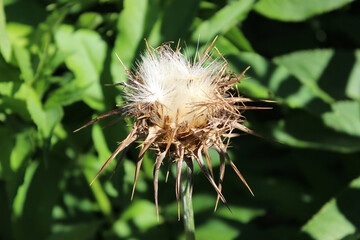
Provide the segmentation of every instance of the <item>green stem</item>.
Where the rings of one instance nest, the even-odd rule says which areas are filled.
[[[194,214],[192,204],[192,202],[190,198],[190,182],[189,178],[188,169],[186,163],[184,162],[182,167],[181,176],[180,191],[182,204],[183,214],[184,228],[185,230],[186,240],[195,240],[195,231]]]

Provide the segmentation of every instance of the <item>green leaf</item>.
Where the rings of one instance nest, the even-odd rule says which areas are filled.
[[[255,0],[238,0],[236,1],[231,1],[224,7],[215,13],[211,18],[204,21],[199,25],[192,35],[192,40],[196,42],[196,41],[200,40],[200,42],[205,42],[209,41],[215,37],[218,33],[224,33],[232,27],[240,22],[245,19],[249,11],[251,10]]]
[[[148,229],[157,225],[158,225],[158,221],[157,220],[155,207],[154,203],[150,202],[146,200],[136,200],[123,212],[119,220],[122,221],[132,221],[140,230],[144,231]],[[116,227],[116,223],[115,222],[114,227]],[[160,217],[160,221],[162,220]]]
[[[182,40],[188,36],[192,25],[199,7],[199,0],[171,0],[163,4],[162,1],[152,1],[148,8],[148,15],[146,20],[145,29],[145,36],[150,44],[155,47],[165,42],[176,42]],[[157,4],[153,3],[157,2]]]
[[[28,167],[27,163],[31,155],[34,151],[36,147],[35,143],[37,135],[34,127],[29,127],[25,124],[20,124],[22,123],[15,121],[14,123],[14,118],[9,117],[5,122],[6,128],[0,126],[0,135],[4,137],[0,141],[0,179],[6,182],[6,186],[7,196],[9,203],[13,202],[14,198],[18,194],[19,190],[19,186],[23,183],[24,179],[24,175],[25,167]],[[16,130],[13,129],[16,127]]]
[[[22,185],[20,186],[19,187],[15,198],[14,199],[13,206],[13,210],[14,216],[16,219],[20,218],[23,213],[23,211],[28,192],[30,185],[35,173],[39,166],[39,162],[35,161],[33,161],[27,166],[24,177],[24,181]]]
[[[330,128],[323,123],[322,119],[305,111],[293,111],[292,114],[288,113],[285,119],[280,121],[273,125],[267,127],[273,132],[271,133],[274,138],[281,142],[295,147],[299,147],[320,149],[324,149],[333,151],[337,151],[345,153],[360,151],[360,138],[336,131],[332,128]],[[261,129],[261,125],[256,125],[256,128]]]
[[[28,110],[30,113],[31,117],[36,125],[43,138],[49,138],[52,134],[53,130],[57,123],[61,120],[63,113],[62,109],[59,105],[47,106],[43,106],[38,96],[32,88],[28,88],[27,105]]]
[[[302,21],[307,19],[313,16],[334,10],[342,7],[354,1],[355,0],[259,0],[255,6],[255,10],[259,13],[269,18],[278,20],[283,21]]]
[[[90,187],[99,206],[99,207],[105,216],[107,216],[111,215],[112,211],[112,209],[110,201],[103,188],[99,180],[95,180]],[[94,171],[90,168],[86,168],[85,170],[84,168],[84,174],[86,178],[87,182],[91,182],[94,178],[96,176]]]
[[[34,31],[34,28],[28,25],[16,22],[11,22],[7,24],[7,33],[9,37],[11,43],[22,47],[25,47],[30,44],[29,43],[30,40],[28,36]]]
[[[350,135],[360,137],[360,102],[342,101],[332,104],[332,112],[328,112],[324,113],[322,117],[326,125],[331,127],[340,132],[346,133]]]
[[[59,105],[63,106],[67,106],[82,100],[85,93],[87,89],[87,87],[79,87],[77,82],[76,81],[72,81],[71,83],[66,84],[60,88],[53,91],[49,94],[49,97],[47,101]]]
[[[12,170],[12,171],[17,172],[19,169],[23,164],[25,160],[29,155],[35,148],[34,129],[30,128],[26,129],[22,129],[22,132],[18,133],[15,137],[15,144],[13,148],[12,152],[10,156],[10,166]]]
[[[7,62],[10,60],[11,52],[11,47],[10,43],[6,30],[6,20],[3,3],[3,0],[0,0],[0,51],[2,54],[2,55]]]
[[[199,227],[196,228],[195,234],[197,239],[217,240],[218,239],[226,240],[229,239],[236,239],[239,234],[240,234],[240,230],[235,226],[233,226],[222,221],[216,219],[212,219],[210,220],[209,220],[204,224]]]
[[[21,81],[19,77],[20,73],[18,69],[8,64],[2,59],[0,57],[0,77],[1,75],[0,84],[0,109],[6,110],[9,114],[16,113],[20,115],[26,121],[30,120],[30,116],[27,110],[26,105],[26,96],[27,96],[25,87],[23,85],[23,81]]]
[[[113,50],[111,64],[111,71],[114,83],[118,83],[124,81],[126,77],[124,76],[125,71],[114,53],[117,53],[126,67],[130,69],[135,58],[139,45],[143,39],[145,28],[147,9],[149,8],[147,0],[124,0],[124,8],[121,13],[118,20],[117,28],[119,32],[117,36],[115,41],[115,45]]]
[[[0,93],[4,95],[0,98],[0,107],[9,111],[8,113],[10,114],[12,113],[16,113],[20,115],[25,121],[29,121],[31,119],[26,105],[27,93],[27,88],[25,84],[21,84],[18,82],[14,81],[12,82],[8,82],[0,83],[0,89],[1,87]]]
[[[349,56],[350,59],[354,59],[354,63],[353,63],[351,71],[349,74],[348,82],[346,86],[346,96],[348,96],[350,98],[360,101],[360,50],[356,50],[354,53]]]
[[[264,216],[266,212],[264,209],[257,209],[246,207],[231,206],[231,209],[233,214],[231,214],[227,208],[227,207],[222,206],[216,211],[215,215],[223,217],[227,219],[235,220],[240,222],[241,223],[247,224],[248,223],[254,219],[261,216]]]
[[[250,52],[242,52],[228,39],[220,36],[216,43],[216,45],[221,53],[226,57],[231,69],[239,74],[245,70],[248,66],[252,67],[245,74],[246,79],[242,81],[238,86],[241,94],[244,94],[255,98],[270,99],[276,98],[277,101],[284,102],[290,106],[296,108],[306,107],[312,100],[317,98],[316,94],[310,88],[305,85],[302,85],[284,66],[280,66],[275,64],[259,54]]]
[[[45,239],[48,240],[61,240],[65,239],[70,240],[84,240],[93,239],[96,235],[96,233],[101,225],[101,222],[97,222],[93,222],[73,223],[65,225],[59,224],[54,226],[54,233],[49,237]]]
[[[26,101],[12,97],[2,96],[4,97],[0,98],[0,109],[2,109],[7,110],[9,114],[15,113],[19,114],[22,118],[23,120],[28,121],[31,119],[30,115],[26,106]],[[1,83],[0,86],[1,88]]]
[[[16,205],[17,217],[14,225],[14,233],[17,239],[22,240],[45,239],[50,233],[53,222],[52,215],[52,211],[60,196],[60,183],[64,173],[64,169],[67,162],[65,156],[60,153],[51,152],[49,155],[51,161],[47,161],[45,166],[45,161],[33,161],[27,170],[32,170],[26,173],[24,184],[26,187],[22,193],[18,192],[14,206]],[[27,219],[32,219],[36,215],[36,221],[30,221]]]
[[[42,88],[46,89],[48,85],[47,81],[47,77],[52,74],[55,70],[57,66],[59,59],[64,60],[63,56],[57,52],[53,42],[55,33],[68,12],[68,8],[64,7],[50,13],[47,17],[45,21],[39,24],[34,34],[34,43],[37,45],[33,47],[33,51],[36,55],[35,54],[34,65],[36,66],[36,70],[33,78],[30,84],[35,83],[37,88]]]
[[[1,76],[0,83],[1,84],[4,82],[20,82],[20,81],[19,77],[20,73],[19,69],[7,63],[2,59],[0,57],[0,72]],[[0,87],[0,93],[2,94],[6,94],[4,93],[3,92],[3,87]]]
[[[103,131],[99,125],[100,124],[94,124],[92,128],[92,137],[94,144],[96,151],[97,149],[98,155],[100,160],[105,162],[111,155],[111,152],[108,147]]]
[[[31,55],[29,51],[29,50],[24,47],[17,45],[13,45],[15,57],[19,66],[21,73],[22,78],[24,79],[27,84],[30,84],[32,81],[34,77],[34,72],[32,66],[31,59]]]
[[[235,26],[234,25],[227,33],[226,31],[225,37],[226,37],[240,50],[242,50],[250,52],[254,52],[254,50],[251,45],[251,44],[247,38],[246,38],[241,30]]]
[[[325,101],[332,104],[333,100],[325,91],[323,91],[320,87],[318,82],[321,76],[328,65],[330,60],[334,53],[332,50],[312,50],[310,51],[305,51],[297,52],[275,58],[274,61],[276,63],[283,66],[298,79],[305,85],[309,87],[317,96]]]
[[[308,50],[296,52],[278,57],[274,58],[274,62],[282,66],[283,66],[306,86],[310,88],[319,98],[328,103],[332,103],[336,99],[342,100],[348,97],[353,98],[358,98],[360,90],[360,73],[358,69],[360,65],[360,51],[347,51],[327,49],[317,49],[315,50]]]
[[[315,214],[313,218],[302,227],[303,236],[299,239],[307,239],[310,237],[314,240],[329,240],[352,239],[358,239],[359,235],[360,217],[360,208],[358,203],[360,202],[360,176],[350,183],[350,185],[338,196],[332,199],[327,203]]]
[[[161,18],[161,31],[162,41],[176,41],[182,38],[188,34],[189,28],[193,21],[198,9],[199,0],[172,0],[163,10],[163,15]]]
[[[82,14],[81,14],[77,23],[80,28],[83,28],[94,29],[104,22],[104,20],[101,14],[94,12],[86,12]]]
[[[105,109],[104,98],[100,81],[101,74],[103,70],[103,66],[106,56],[107,46],[98,33],[91,30],[80,29],[74,32],[73,27],[64,25],[62,25],[56,33],[55,37],[57,46],[64,54],[68,56],[65,60],[67,67],[75,74],[78,87],[81,88],[87,87],[83,96],[84,102],[96,110],[101,111]]]

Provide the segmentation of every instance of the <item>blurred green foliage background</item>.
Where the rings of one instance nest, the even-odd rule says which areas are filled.
[[[164,42],[182,40],[183,49],[191,56],[199,43],[202,50],[218,35],[216,46],[228,61],[233,71],[240,73],[249,65],[248,79],[239,84],[240,93],[249,97],[276,100],[272,110],[246,111],[247,125],[258,133],[279,140],[282,144],[247,135],[233,139],[229,151],[235,163],[243,173],[255,194],[253,198],[228,166],[223,191],[232,209],[233,215],[223,205],[213,214],[216,194],[202,174],[195,174],[194,205],[197,239],[275,239],[352,240],[360,237],[360,2],[351,0],[202,0],[61,0],[54,2],[46,0],[0,0],[0,239],[35,240],[135,239],[184,239],[182,221],[178,223],[173,176],[165,183],[166,165],[162,167],[160,186],[160,223],[156,220],[152,183],[153,153],[145,157],[134,200],[130,201],[136,159],[139,149],[134,147],[128,153],[114,176],[110,177],[116,163],[112,163],[90,188],[89,183],[117,145],[129,132],[131,120],[127,119],[103,130],[106,120],[74,134],[74,130],[92,118],[112,109],[122,102],[120,88],[105,85],[126,80],[123,68],[116,58],[116,52],[130,69],[145,47],[144,37],[155,47]],[[217,155],[213,153],[213,165],[217,174],[219,164]]]

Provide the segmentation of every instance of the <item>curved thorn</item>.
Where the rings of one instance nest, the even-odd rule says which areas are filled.
[[[217,41],[218,36],[215,36],[214,40],[212,42],[209,46],[205,51],[200,60],[200,62],[203,62],[208,55],[208,54],[215,43],[216,39]]]
[[[165,151],[159,154],[159,155],[156,160],[154,170],[154,174],[153,172],[154,178],[154,188],[155,202],[157,215],[157,219],[159,222],[159,218],[158,199],[158,172],[161,164],[166,155],[166,154],[170,147],[177,130],[176,128],[171,135],[171,137],[168,142]]]
[[[223,150],[225,149],[221,149],[221,152],[225,157],[233,169],[244,184],[252,195],[253,197],[254,195],[254,194],[250,187],[241,173],[230,158],[226,151]]]
[[[181,146],[180,154],[179,158],[177,162],[176,182],[175,186],[175,190],[177,202],[178,212],[178,221],[180,221],[180,192],[181,176],[182,166],[184,155],[184,150]]]
[[[235,123],[233,126],[238,129],[249,134],[265,139],[271,141],[279,143],[281,143],[281,142],[275,139],[267,137],[257,133],[243,125],[239,123]]]
[[[272,100],[257,99],[253,98],[236,97],[231,97],[233,98],[227,98],[223,99],[226,101],[233,102],[259,102],[272,103],[276,103],[276,101]]]
[[[150,128],[149,131],[148,135],[144,141],[143,145],[141,145],[141,148],[136,166],[134,181],[133,188],[132,187],[131,201],[133,198],[134,194],[138,177],[140,169],[143,159],[144,155],[146,151],[150,146],[156,139],[158,135],[159,129],[157,128]]]
[[[132,77],[133,76],[131,72],[125,65],[122,61],[120,57],[119,57],[117,53],[115,53],[116,56],[119,61],[123,67],[125,71],[128,75],[130,77]]]
[[[110,116],[113,115],[119,114],[124,112],[124,109],[122,108],[118,108],[120,109],[115,109],[110,111],[95,118],[87,123],[81,127],[73,131],[74,133],[79,131],[88,126],[102,119]]]
[[[137,139],[136,131],[137,129],[135,126],[131,131],[127,137],[118,147],[112,154],[109,158],[103,165],[98,173],[95,177],[90,184],[91,185],[98,177],[101,173],[108,165],[118,154],[121,151],[128,146]]]
[[[224,203],[231,213],[233,213],[232,212],[225,198],[221,192],[216,185],[213,179],[210,175],[210,174],[207,169],[203,161],[201,154],[201,148],[198,148],[197,153],[198,154],[194,154],[195,159],[199,165],[206,178],[207,178],[214,188],[218,194],[223,203]]]
[[[115,168],[114,169],[112,174],[111,177],[112,178],[116,171],[122,161],[122,160],[126,154],[129,148],[129,146],[125,148],[124,149],[121,153]]]
[[[218,187],[221,192],[222,190],[222,186],[225,170],[225,161],[224,156],[221,152],[217,152],[219,153],[220,162],[220,166],[219,181]],[[216,203],[214,209],[214,213],[217,209],[217,208],[219,200],[219,194],[217,197]]]
[[[160,166],[162,162],[166,155],[166,152],[161,152],[156,159],[154,169],[153,175],[154,181],[154,191],[155,203],[157,215],[157,219],[159,222],[159,217],[158,200],[158,175]]]
[[[135,174],[133,186],[131,196],[131,200],[132,202],[133,198],[135,190],[138,177],[140,168],[141,168],[141,166],[143,158],[140,158],[137,163],[136,165]]]
[[[124,116],[122,116],[120,117],[115,119],[108,123],[104,126],[101,128],[104,129],[118,122],[124,118]]]
[[[213,177],[211,178],[214,178],[212,166],[210,158],[208,151],[208,149],[205,143],[206,142],[203,142],[203,146],[206,159],[210,172],[211,176]]]
[[[169,160],[168,167],[165,179],[165,183],[167,183],[169,175],[169,174],[171,167],[172,162],[170,161]]]
[[[185,158],[185,161],[188,167],[189,175],[190,186],[189,195],[189,205],[190,203],[192,198],[193,188],[193,163],[192,158]]]

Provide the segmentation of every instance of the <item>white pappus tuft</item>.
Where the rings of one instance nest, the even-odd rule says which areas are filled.
[[[226,69],[226,63],[217,61],[219,59],[214,60],[208,55],[192,62],[185,57],[179,50],[174,51],[164,44],[163,50],[148,51],[142,56],[134,77],[130,76],[130,84],[124,83],[129,89],[126,93],[125,99],[134,104],[145,103],[157,104],[164,106],[162,115],[168,115],[173,123],[177,117],[179,122],[187,122],[192,126],[203,124],[206,118],[201,116],[209,114],[205,107],[198,107],[195,111],[194,107],[201,103],[212,102],[221,98],[220,94],[217,90],[217,80]],[[142,80],[139,83],[138,78]]]

